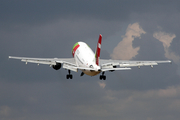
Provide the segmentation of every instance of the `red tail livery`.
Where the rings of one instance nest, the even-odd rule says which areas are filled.
[[[102,35],[100,33],[98,43],[97,42],[97,47],[95,55],[96,65],[100,66],[99,65],[99,60],[101,47]]]

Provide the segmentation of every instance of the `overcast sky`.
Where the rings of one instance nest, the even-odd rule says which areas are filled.
[[[52,1],[48,0],[28,0],[24,1],[20,0],[1,0],[0,3],[0,95],[0,120],[67,120],[71,119],[78,120],[110,120],[179,120],[180,102],[180,34],[179,35],[180,28],[180,4],[179,0],[121,0],[117,1],[103,0],[56,0]],[[94,77],[86,76],[80,77],[81,72],[76,73],[72,71],[73,77],[71,81],[66,79],[67,70],[62,69],[56,71],[48,66],[44,65],[28,64],[26,65],[19,60],[8,59],[8,56],[40,57],[45,58],[51,57],[68,58],[72,57],[71,52],[73,46],[76,42],[81,41],[85,42],[91,47],[93,51],[95,50],[99,34],[103,35],[101,54],[101,58],[114,59],[139,60],[171,60],[173,64],[161,64],[153,68],[149,67],[142,67],[139,69],[135,67],[130,71],[125,71],[105,72],[107,77],[106,81],[99,81],[99,75]]]

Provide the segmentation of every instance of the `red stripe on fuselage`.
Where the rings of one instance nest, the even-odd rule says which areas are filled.
[[[73,58],[76,51],[79,47],[80,45],[79,44],[75,46],[72,52]]]

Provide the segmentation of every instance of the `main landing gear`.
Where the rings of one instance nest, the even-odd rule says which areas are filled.
[[[73,78],[72,74],[70,74],[70,70],[68,70],[69,75],[68,73],[66,76],[66,79],[72,79]]]
[[[101,80],[103,80],[101,79],[106,80],[106,76],[103,74],[106,72],[102,72],[102,76],[101,74],[99,78]]]

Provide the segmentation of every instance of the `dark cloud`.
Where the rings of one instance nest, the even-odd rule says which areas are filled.
[[[171,119],[178,120],[180,108],[179,93],[180,90],[178,69],[180,63],[176,61],[172,64],[155,65],[153,69],[149,67],[134,68],[130,71],[124,71],[106,72],[107,77],[107,81],[99,81],[99,76],[91,77],[85,75],[80,78],[81,70],[78,73],[72,72],[74,79],[70,80],[66,80],[67,70],[61,69],[58,72],[45,65],[25,64],[18,60],[7,59],[9,55],[32,57],[71,57],[71,50],[73,45],[78,41],[83,41],[87,43],[94,52],[99,34],[103,35],[101,58],[109,58],[117,44],[123,40],[121,36],[126,34],[127,26],[136,23],[147,33],[133,39],[132,48],[140,47],[138,54],[131,60],[164,60],[169,59],[173,60],[171,55],[167,58],[165,49],[162,42],[154,37],[153,34],[161,32],[176,35],[168,48],[170,55],[174,54],[178,58],[179,54],[179,34],[180,28],[179,23],[180,19],[179,14],[179,1],[175,0],[171,1],[167,0],[154,0],[148,1],[140,0],[132,1],[128,0],[112,1],[107,0],[85,1],[81,0],[57,1],[59,0],[51,1],[46,0],[42,1],[35,0],[25,1],[2,0],[0,6],[0,52],[1,56],[0,67],[0,119],[8,119],[15,120],[24,119],[28,120],[51,119],[55,120],[64,119],[92,119],[96,120],[103,119],[103,120],[110,119],[130,119],[151,120],[155,119],[160,120],[162,119],[167,120]]]
[[[116,7],[111,7],[115,5],[113,2],[107,1],[84,1],[80,0],[76,1],[71,0],[69,1],[56,1],[58,0],[52,1],[47,1],[49,0],[46,1],[3,1],[1,5],[1,13],[0,13],[2,17],[1,21],[14,23],[15,22],[19,23],[38,24],[44,22],[49,22],[56,19],[63,19],[67,17],[68,18],[72,19],[80,17],[86,17],[91,19],[92,17],[102,19],[112,19],[112,20],[118,16],[120,16],[115,13],[112,12],[115,10],[119,10],[122,15],[123,19],[127,18],[127,14],[123,14],[123,7],[119,7],[124,5],[117,3]],[[114,10],[112,10],[108,9],[110,8]]]
[[[132,13],[149,13],[155,12],[160,14],[163,13],[168,13],[178,9],[178,1],[158,0],[160,1],[145,1],[141,0],[135,1],[128,1],[124,0],[118,1],[111,1],[107,0],[103,1],[99,0],[93,1],[73,0],[65,1],[61,0],[61,1],[56,0],[52,1],[47,0],[41,1],[37,0],[17,1],[5,1],[5,0],[1,2],[0,13],[2,19],[0,20],[6,23],[15,23],[13,22],[22,23],[33,24],[37,25],[44,22],[52,22],[52,20],[68,18],[71,19],[82,17],[86,17],[90,19],[93,18],[106,20],[119,21],[124,21],[128,19],[129,19],[129,15]],[[166,7],[167,3],[169,7]]]

